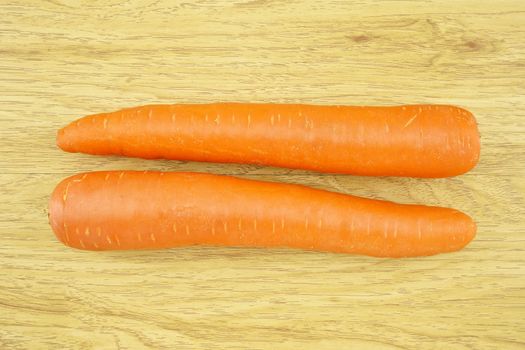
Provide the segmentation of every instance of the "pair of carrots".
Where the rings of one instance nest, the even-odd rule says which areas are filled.
[[[385,257],[423,256],[459,250],[472,240],[477,227],[469,216],[455,209],[391,203],[313,189],[304,186],[239,179],[233,177],[194,173],[111,171],[80,174],[64,179],[55,189],[50,199],[50,223],[57,236],[63,243],[76,248],[93,250],[161,248],[203,244],[220,246],[287,247]],[[392,107],[370,107],[221,103],[198,105],[152,105],[84,117],[59,130],[57,143],[64,151],[106,155],[113,154],[145,158],[159,158],[232,163],[251,163],[335,173],[381,176],[444,177],[462,174],[477,165],[480,148],[479,135],[475,119],[471,113],[458,107],[439,105],[411,105]]]

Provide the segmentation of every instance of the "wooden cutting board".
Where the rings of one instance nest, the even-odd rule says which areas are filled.
[[[525,122],[525,3],[521,1],[262,1],[64,1],[29,2],[16,0],[0,3],[0,333],[0,348],[5,349],[349,349],[509,349],[525,347],[525,224]],[[48,226],[46,207],[49,194],[60,179],[77,172],[103,169],[150,169],[203,171],[258,179],[296,183],[373,198],[455,207],[468,213],[478,222],[479,232],[474,242],[461,252],[421,259],[387,260],[355,256],[284,250],[198,248],[145,252],[86,252],[69,249],[57,242]],[[277,102],[378,105],[410,103],[448,103],[466,107],[477,116],[482,137],[481,163],[468,175],[447,179],[367,178],[252,166],[187,163],[66,154],[55,148],[56,129],[82,115],[149,103],[206,102],[216,101]]]

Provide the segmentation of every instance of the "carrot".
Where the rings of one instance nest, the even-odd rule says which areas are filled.
[[[172,105],[152,105],[127,109],[115,112],[92,115],[79,119],[59,131],[57,138],[57,145],[65,151],[106,155],[113,154],[151,159],[158,158],[214,162],[258,164],[326,172],[381,176],[443,177],[459,175],[473,168],[478,161],[480,149],[479,135],[475,119],[471,113],[458,107],[439,105],[411,105],[391,107],[370,107],[263,104],[218,103],[214,104]]]
[[[49,203],[50,223],[59,240],[71,247],[89,250],[137,249],[177,247],[194,245],[298,248],[320,251],[361,254],[380,257],[406,257],[423,256],[459,250],[472,240],[477,227],[470,217],[459,211],[447,208],[399,204],[324,191],[297,185],[256,181],[224,176],[197,173],[110,171],[79,174],[63,180],[53,192]]]

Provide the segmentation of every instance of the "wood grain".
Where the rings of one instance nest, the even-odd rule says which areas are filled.
[[[525,348],[525,229],[523,222],[525,211],[525,6],[523,1],[287,1],[269,0],[225,1],[9,1],[0,3],[0,106],[0,349],[204,349],[342,349],[504,349]],[[389,260],[352,256],[284,250],[196,248],[146,252],[83,253],[58,244],[47,224],[46,200],[59,179],[76,172],[103,169],[148,169],[204,171],[260,179],[298,183],[347,193],[402,202],[452,206],[471,214],[479,224],[478,238],[462,252],[421,259]],[[210,102],[216,101],[287,102],[386,105],[406,103],[450,103],[466,107],[477,116],[482,137],[482,155],[478,168],[458,178],[429,180],[355,177],[252,166],[153,161],[60,153],[54,144],[56,129],[79,116],[147,103]]]

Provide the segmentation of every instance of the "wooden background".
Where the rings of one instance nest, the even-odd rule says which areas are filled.
[[[0,349],[265,349],[504,349],[525,348],[525,200],[525,3],[521,1],[303,1],[297,0],[167,1],[50,1],[2,0],[0,4]],[[421,259],[394,260],[285,250],[195,248],[145,252],[96,253],[71,250],[58,243],[47,223],[46,208],[49,194],[60,179],[77,172],[102,169],[196,170],[259,179],[299,183],[325,189],[402,202],[452,206],[471,214],[479,224],[478,238],[462,252]],[[469,174],[449,179],[366,178],[251,166],[188,163],[63,154],[55,145],[56,130],[79,116],[147,103],[206,102],[217,101],[288,102],[386,105],[408,103],[450,103],[468,108],[477,116],[482,137],[482,154],[479,166]]]

